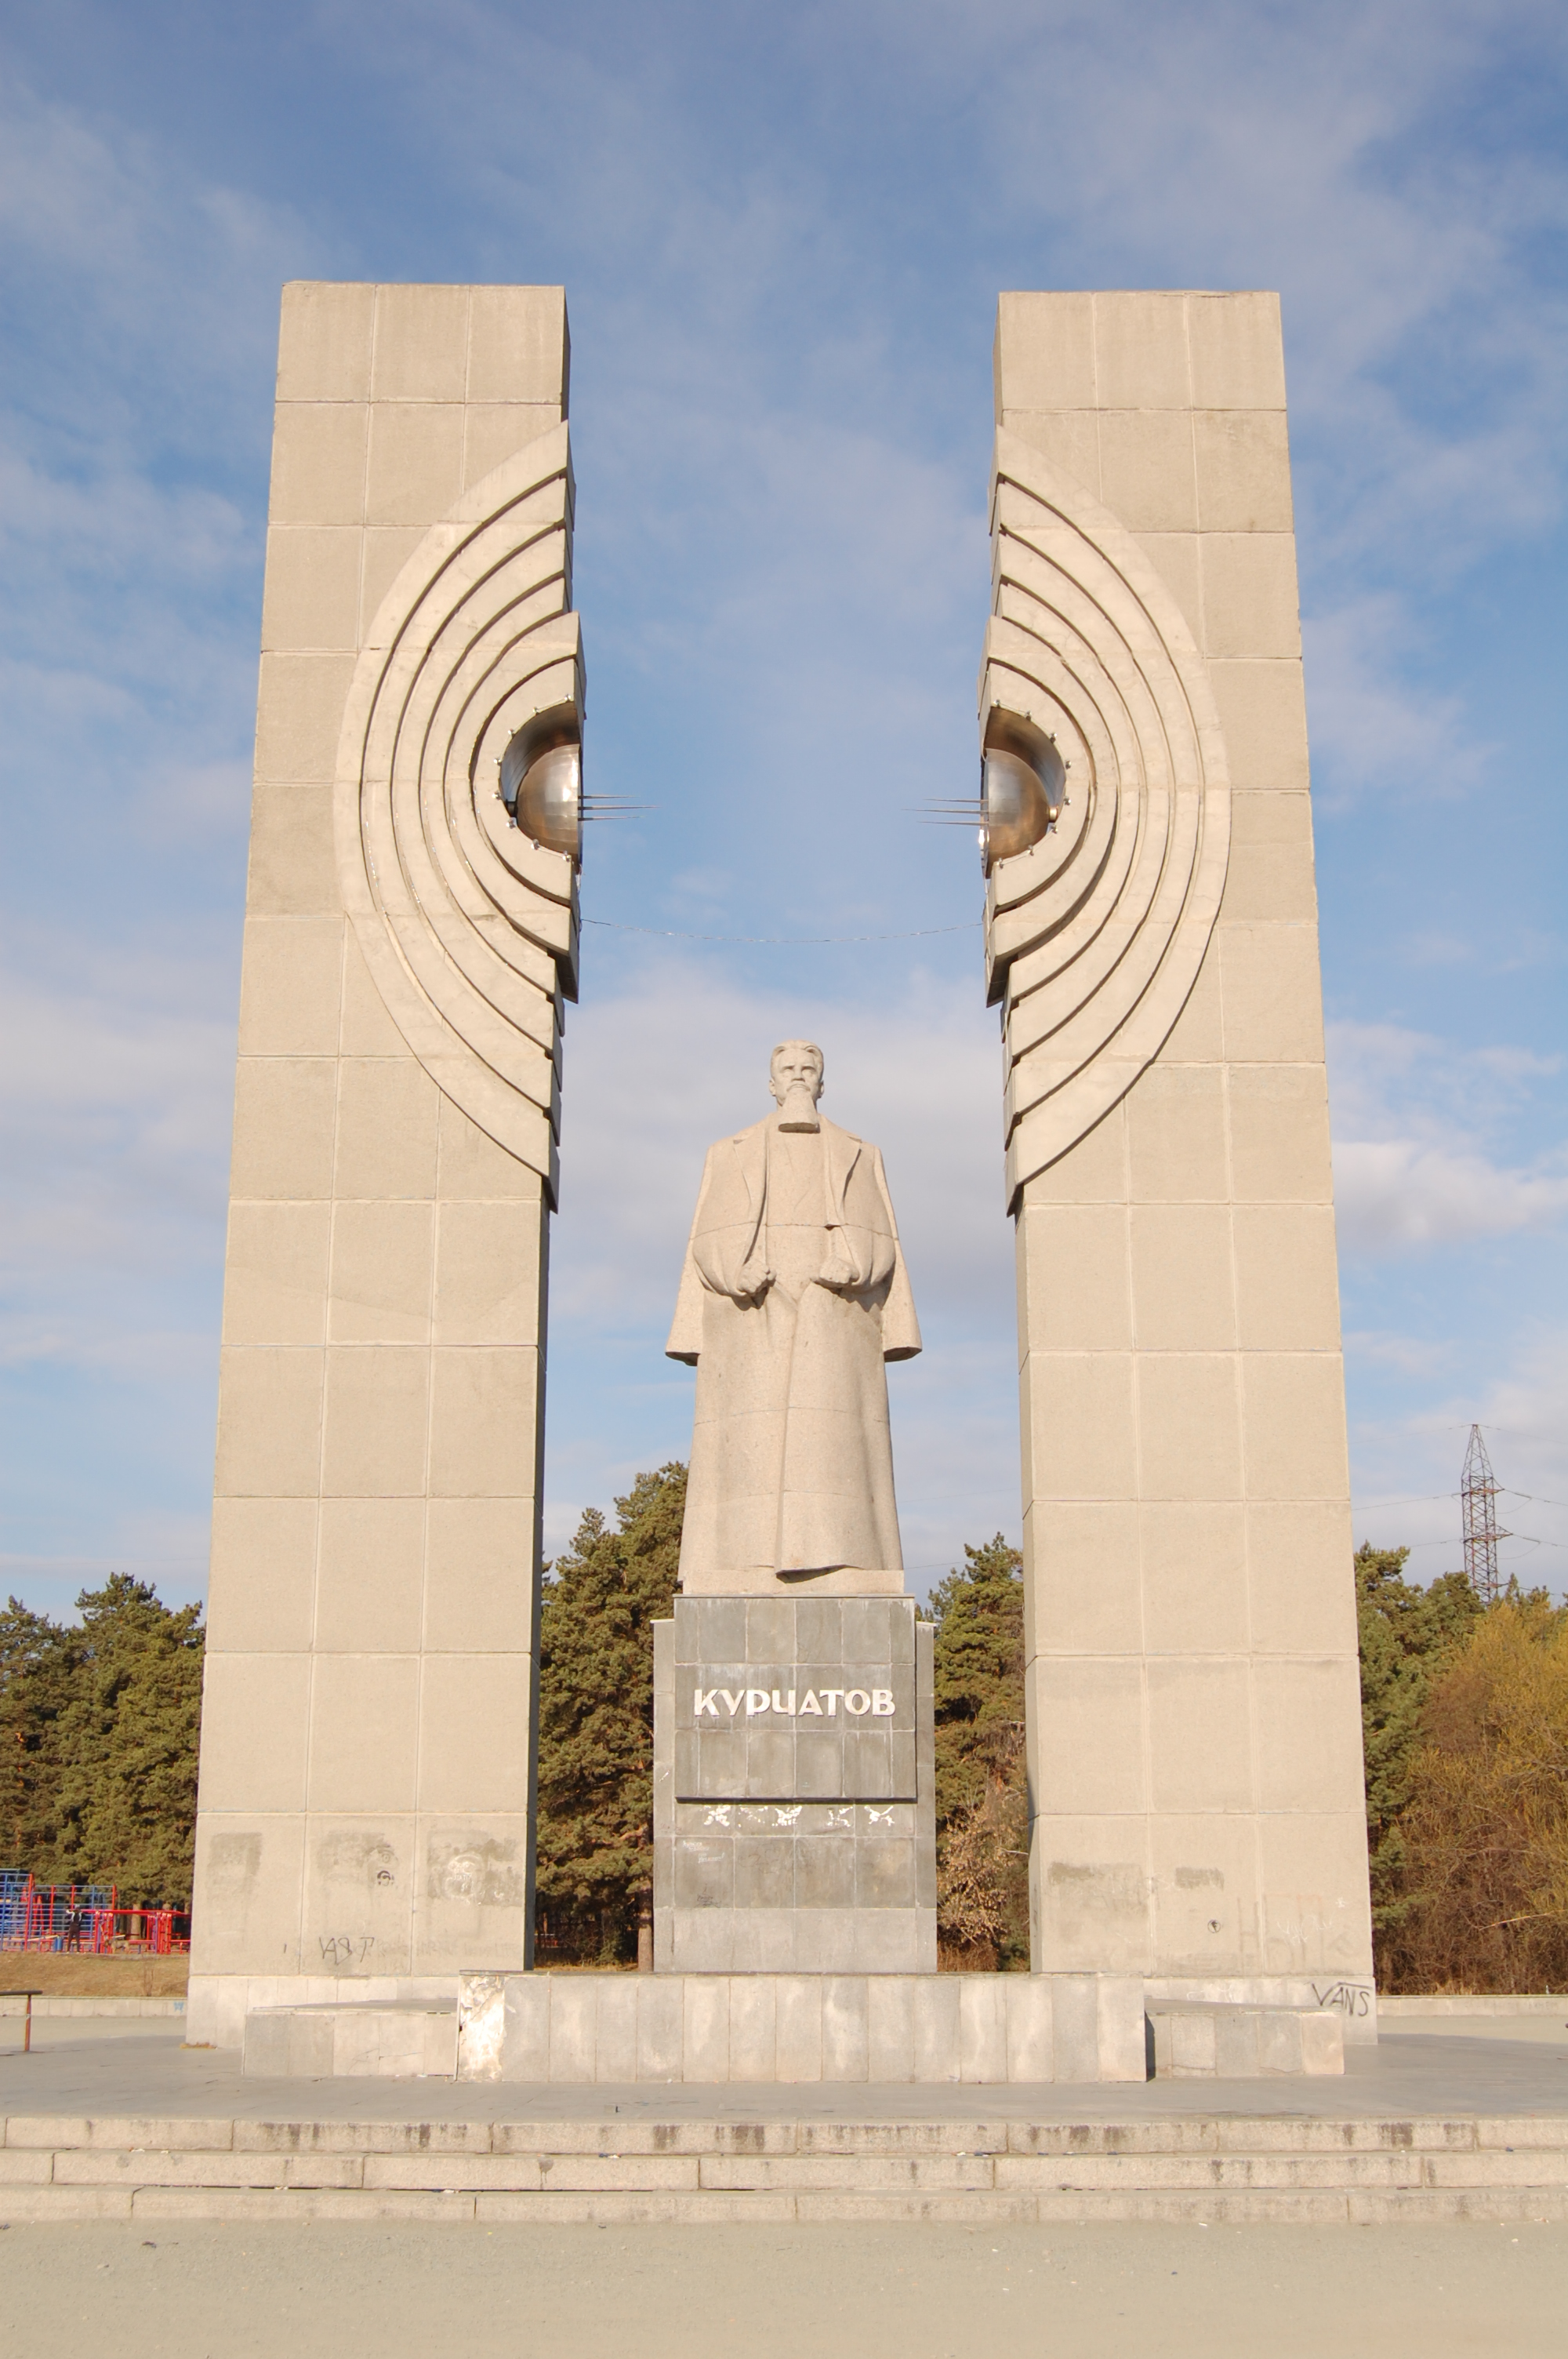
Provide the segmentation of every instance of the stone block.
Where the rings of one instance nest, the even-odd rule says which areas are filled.
[[[297,281],[287,283],[282,293],[276,389],[278,402],[362,402],[369,397],[371,348],[375,291],[373,285]]]
[[[427,1436],[429,1425],[429,1354],[413,1348],[385,1345],[377,1348],[337,1347],[327,1353],[324,1437],[319,1479],[325,1496],[421,1496],[426,1488]]]
[[[1254,1352],[1243,1363],[1243,1420],[1248,1496],[1260,1500],[1345,1499],[1348,1489],[1343,1379],[1338,1353],[1292,1353]]]
[[[1227,1081],[1231,1157],[1237,1202],[1303,1201],[1328,1204],[1332,1200],[1326,1082],[1322,1064],[1307,1063],[1232,1068]]]
[[[316,1663],[312,1691],[308,1780],[309,1806],[313,1811],[334,1813],[407,1813],[416,1802],[418,1668],[416,1657],[323,1654]]]
[[[738,1975],[730,1983],[730,2075],[738,2083],[772,2082],[776,2078],[776,1984],[771,1976]]]
[[[253,788],[246,906],[253,915],[304,915],[341,911],[341,899],[333,838],[331,792],[325,785],[257,779]]]
[[[357,524],[338,526],[276,525],[269,528],[263,602],[262,643],[263,650],[358,651],[359,638],[361,564],[361,528]]]
[[[355,659],[351,652],[271,652],[262,655],[254,760],[256,780],[284,784],[330,786],[335,771],[338,739]]]
[[[1219,1067],[1155,1064],[1145,1071],[1129,1096],[1127,1110],[1131,1196],[1136,1204],[1207,1201],[1223,1203],[1229,1193],[1226,1147],[1226,1106]]]
[[[383,284],[375,289],[374,352],[371,389],[376,404],[462,402],[467,387],[470,290],[464,286]]]
[[[1006,424],[1012,411],[1093,410],[1097,400],[1095,364],[1094,297],[1087,293],[1003,293],[999,299],[995,345],[997,421]]]
[[[552,1978],[543,1974],[516,1974],[504,1977],[504,2024],[501,2052],[501,2079],[543,2083],[549,2079],[551,1995]]]
[[[1260,922],[1226,924],[1219,931],[1227,1057],[1236,1063],[1320,1063],[1324,1053],[1316,930],[1310,923]]]
[[[1199,410],[1193,419],[1199,523],[1204,533],[1292,533],[1293,522],[1286,422],[1282,409]]]
[[[333,1223],[330,1313],[330,1336],[334,1343],[427,1343],[431,1340],[433,1288],[434,1213],[427,1202],[346,1202],[337,1206]]]
[[[1110,409],[1102,413],[1098,425],[1102,499],[1133,533],[1190,533],[1197,530],[1199,519],[1194,462],[1194,420],[1181,409]]]
[[[545,1246],[542,1206],[536,1200],[493,1202],[443,1202],[439,1208],[435,1305],[436,1340],[445,1345],[535,1345],[538,1335],[541,1277]]]
[[[339,1200],[430,1200],[435,1194],[438,1093],[434,1083],[409,1054],[397,1058],[342,1059],[338,1070],[337,1135],[333,1192]]]
[[[1186,297],[1187,330],[1191,362],[1193,403],[1200,409],[1285,409],[1285,386],[1279,296],[1273,292],[1194,293]]]
[[[684,1994],[677,1978],[655,1976],[639,1978],[637,2078],[641,2081],[675,2081],[680,2078],[684,2051]]]
[[[1130,1214],[1131,1288],[1135,1340],[1140,1352],[1221,1353],[1234,1348],[1237,1339],[1229,1208],[1222,1203],[1164,1203],[1135,1205]]]
[[[1008,2076],[1007,2012],[1005,1989],[1000,1976],[964,1975],[960,1979],[958,2029],[958,2078],[971,2083],[1005,2082]]]
[[[242,1058],[237,1068],[231,1190],[233,1200],[310,1201],[327,1199],[331,1193],[335,1078],[333,1063],[328,1059]]]
[[[1205,533],[1201,540],[1206,652],[1217,658],[1298,658],[1301,646],[1293,537],[1287,532]]]
[[[1232,1215],[1237,1289],[1238,1339],[1245,1349],[1268,1351],[1338,1351],[1340,1329],[1334,1213],[1326,1203],[1237,1207]]]
[[[596,1976],[562,1974],[550,1976],[548,2079],[554,2083],[591,2083],[596,2078],[598,1989]]]
[[[1101,409],[1188,409],[1192,397],[1187,356],[1186,297],[1181,293],[1097,292],[1093,298],[1096,374],[1095,398]]]
[[[957,2082],[961,2078],[961,1977],[935,1975],[919,1977],[914,1984],[914,2079],[920,2082]]]
[[[690,1976],[685,1979],[682,2034],[682,2078],[687,2082],[721,2082],[730,2079],[730,1981],[721,1977]]]
[[[306,1497],[316,1492],[319,1462],[324,1354],[318,1351],[250,1348],[222,1353],[215,1486],[220,1496]]]
[[[276,527],[358,527],[362,520],[369,410],[362,403],[300,401],[279,406],[275,422],[268,525]]]
[[[463,485],[464,411],[460,404],[378,402],[372,409],[366,472],[365,516],[370,526],[429,526],[447,512],[461,495]]]
[[[313,1632],[317,1508],[313,1499],[221,1498],[214,1501],[208,1618],[208,1647],[212,1654],[308,1649]]]
[[[231,1207],[223,1314],[223,1342],[232,1347],[324,1344],[330,1208],[325,1203],[254,1201],[234,1202]]]
[[[780,1976],[775,1980],[775,2078],[781,2082],[818,2082],[823,2076],[822,1983],[818,1975]]]
[[[869,2042],[869,1976],[861,1975],[828,1978],[822,1990],[822,2078],[837,2082],[860,2082],[868,2077]]]
[[[1239,1503],[1148,1503],[1141,1510],[1144,1642],[1151,1655],[1245,1652],[1249,1638],[1245,1512]]]
[[[324,1653],[414,1654],[419,1646],[424,1580],[424,1511],[418,1499],[354,1497],[322,1501],[314,1644]]]

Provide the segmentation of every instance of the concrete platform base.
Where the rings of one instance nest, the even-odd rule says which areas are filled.
[[[1144,1986],[1137,1977],[968,1975],[634,1975],[533,1973],[461,1976],[450,1993],[321,1997],[252,2006],[243,2024],[243,2071],[264,2078],[425,2077],[535,2083],[1029,2085],[1130,2082],[1158,2076],[1248,2078],[1343,2073],[1344,2018],[1332,2011],[1158,2002],[1145,2010]]]
[[[1148,2077],[1142,1985],[1138,1977],[1106,1975],[614,1975],[531,1973],[462,1977],[458,2071],[463,2080],[596,2082],[990,2084],[1144,2081]]]

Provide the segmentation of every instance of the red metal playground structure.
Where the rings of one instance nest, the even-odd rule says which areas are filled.
[[[73,1951],[108,1955],[164,1955],[189,1949],[189,1914],[168,1908],[120,1908],[116,1888],[38,1886],[30,1874],[0,1870],[0,1951]]]

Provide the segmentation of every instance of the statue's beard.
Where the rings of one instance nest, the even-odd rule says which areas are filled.
[[[781,1103],[778,1126],[782,1131],[816,1133],[820,1129],[814,1093],[804,1082],[795,1082],[790,1084]]]

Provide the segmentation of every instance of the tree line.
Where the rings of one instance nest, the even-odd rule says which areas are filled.
[[[1391,1991],[1568,1989],[1568,1609],[1518,1587],[1488,1607],[1456,1572],[1420,1588],[1404,1578],[1408,1551],[1359,1549],[1356,1560],[1374,1938],[1379,1986]],[[166,1608],[151,1584],[117,1575],[77,1599],[80,1625],[63,1625],[11,1602],[0,1616],[0,1866],[29,1869],[39,1882],[117,1886],[123,1906],[189,1905],[202,1652],[200,1608]],[[638,1478],[610,1516],[592,1509],[545,1574],[541,1636],[537,1841],[541,1962],[630,1963],[652,1891],[653,1624],[673,1612],[687,1469],[674,1462]],[[939,1941],[945,1965],[1026,1970],[1029,1951],[1022,1559],[1000,1535],[975,1547],[934,1591]]]
[[[13,1597],[0,1615],[0,1867],[30,1871],[39,1884],[117,1887],[121,1906],[189,1908],[203,1645],[200,1606],[168,1609],[149,1583],[114,1573],[103,1587],[78,1594],[79,1626],[28,1611]]]

